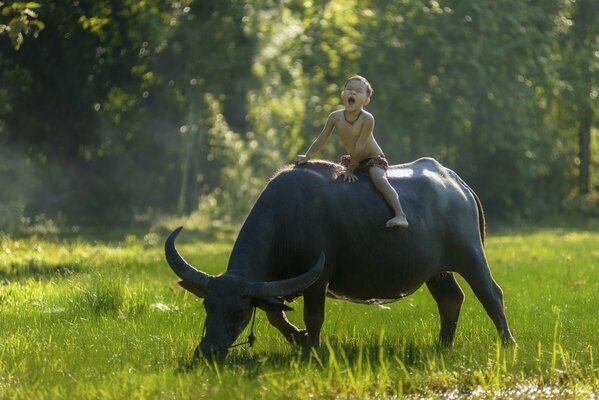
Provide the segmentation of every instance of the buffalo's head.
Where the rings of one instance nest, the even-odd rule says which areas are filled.
[[[268,312],[292,310],[280,298],[297,294],[313,284],[320,276],[323,270],[325,258],[323,253],[316,264],[307,272],[297,277],[282,281],[262,282],[252,282],[243,277],[232,274],[225,274],[218,276],[212,276],[196,269],[183,259],[175,247],[175,239],[182,228],[180,227],[171,233],[165,243],[165,253],[168,264],[181,279],[179,285],[203,299],[206,316],[203,337],[196,351],[196,355],[201,351],[206,357],[218,353],[225,355],[228,350],[251,320],[253,308],[258,307]]]

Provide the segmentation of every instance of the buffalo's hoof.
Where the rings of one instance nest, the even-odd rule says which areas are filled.
[[[293,333],[291,340],[292,344],[300,346],[306,346],[308,343],[308,333],[306,329],[301,329],[303,330],[297,330],[299,331]]]
[[[195,348],[193,355],[196,360],[202,357],[202,353],[199,345]]]
[[[453,347],[453,338],[440,338],[437,343],[437,348],[440,349],[448,349]]]

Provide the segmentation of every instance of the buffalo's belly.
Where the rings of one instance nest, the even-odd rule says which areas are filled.
[[[336,253],[331,265],[332,271],[328,286],[331,296],[357,302],[368,303],[390,302],[401,299],[412,293],[430,278],[441,271],[444,263],[441,256],[441,249],[436,246],[430,246],[424,252],[417,246],[399,246],[395,243],[385,243],[381,240],[377,243],[384,243],[384,246],[367,248],[361,247],[361,251],[349,251]]]
[[[428,274],[422,274],[418,273],[410,274],[399,271],[393,271],[386,274],[382,274],[372,271],[369,273],[352,273],[349,271],[337,271],[329,282],[328,293],[330,297],[362,303],[384,303],[396,301],[412,293],[416,290],[429,278]]]
[[[365,293],[347,292],[336,291],[330,288],[329,289],[326,296],[340,300],[344,300],[362,304],[384,304],[397,301],[413,293],[417,288],[411,291],[405,292],[398,292],[391,294],[379,293],[375,295]]]

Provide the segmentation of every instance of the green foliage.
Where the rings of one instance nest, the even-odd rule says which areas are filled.
[[[390,68],[381,70],[379,64],[372,62],[368,74],[373,76],[374,86],[383,86],[383,90],[376,92],[372,104],[377,120],[377,129],[385,148],[390,148],[399,153],[398,162],[430,154],[455,169],[480,193],[486,207],[496,213],[502,209],[511,214],[516,207],[520,213],[530,213],[529,205],[535,208],[543,207],[542,202],[532,202],[538,182],[555,178],[547,176],[546,168],[551,168],[553,161],[548,155],[556,136],[555,130],[543,120],[536,93],[543,90],[545,74],[538,69],[549,55],[553,11],[546,2],[543,7],[511,2],[509,11],[500,3],[487,2],[484,6],[479,2],[440,3],[432,2],[430,7],[417,7],[411,3],[385,3],[374,12],[387,18],[390,29],[381,29],[375,25],[369,34],[371,47],[366,50],[366,59],[393,57],[398,62]]]
[[[206,219],[217,219],[229,222],[239,220],[247,214],[249,204],[246,199],[253,199],[257,198],[265,181],[256,176],[250,157],[250,152],[244,151],[244,146],[257,147],[252,141],[246,142],[236,133],[231,130],[223,116],[221,103],[212,95],[207,94],[203,100],[209,114],[206,119],[210,127],[206,133],[206,142],[209,152],[207,158],[210,163],[221,164],[212,170],[218,172],[218,176],[213,177],[216,188],[208,193],[203,194],[200,200],[199,214]]]
[[[596,22],[599,17],[598,2],[593,0],[566,1],[560,12],[557,25],[554,57],[559,73],[559,80],[554,89],[553,109],[552,113],[559,128],[563,133],[562,137],[577,138],[575,142],[570,144],[574,148],[569,155],[572,162],[568,174],[578,177],[578,188],[571,188],[572,194],[585,195],[593,195],[592,190],[597,188],[597,174],[590,175],[597,163],[597,153],[592,151],[597,142],[593,132],[599,112],[599,28]]]
[[[0,2],[0,10],[3,18],[8,20],[7,24],[0,23],[0,35],[8,35],[15,50],[19,50],[24,40],[24,36],[31,35],[36,36],[43,30],[45,26],[43,22],[37,19],[39,14],[32,10],[40,8],[41,4],[34,2],[15,2],[6,6],[4,2]]]
[[[438,349],[436,343],[439,324],[436,305],[425,288],[388,307],[367,306],[327,299],[322,349],[304,352],[287,344],[261,311],[257,314],[255,332],[258,339],[255,346],[232,349],[225,364],[213,364],[204,360],[193,363],[191,354],[200,337],[204,312],[200,300],[176,286],[176,277],[165,264],[159,243],[166,233],[112,234],[112,241],[102,240],[96,235],[0,237],[0,397],[5,398],[257,398],[386,398],[390,397],[447,398],[591,398],[599,389],[599,369],[596,362],[598,319],[599,254],[596,247],[599,233],[575,230],[551,230],[488,236],[487,253],[494,277],[503,288],[507,315],[519,347],[501,348],[493,324],[463,279],[458,280],[466,294],[453,349]],[[181,238],[178,248],[190,262],[215,275],[225,269],[233,238],[214,239],[224,232],[197,231]],[[302,300],[297,300],[288,316],[293,323],[302,326]]]
[[[0,148],[0,178],[0,187],[3,188],[0,192],[0,226],[5,230],[15,230],[22,222],[26,205],[33,189],[34,183],[32,168],[31,163],[21,154],[11,152],[4,148]]]
[[[128,224],[164,213],[201,214],[208,218],[240,220],[272,173],[301,153],[320,131],[329,113],[338,108],[340,87],[348,76],[358,73],[367,76],[376,90],[368,108],[376,117],[375,135],[392,163],[407,162],[422,156],[433,156],[457,172],[478,192],[490,216],[530,218],[563,212],[571,207],[596,210],[596,187],[599,182],[597,140],[599,73],[599,34],[597,30],[597,0],[528,2],[458,1],[360,1],[310,2],[169,0],[72,2],[60,0],[45,4],[18,2],[2,6],[4,32],[14,38],[0,43],[0,146],[26,162],[27,185],[14,191],[19,200],[3,200],[14,213],[13,221],[40,214],[79,224]],[[336,160],[342,150],[333,138],[319,156]],[[8,31],[6,18],[17,19],[20,25]],[[0,157],[0,170],[7,171],[12,162]],[[35,37],[15,52],[27,33]]]

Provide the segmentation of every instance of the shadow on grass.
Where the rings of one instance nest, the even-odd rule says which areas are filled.
[[[331,336],[320,348],[306,348],[293,346],[290,352],[281,351],[271,352],[236,351],[232,350],[225,359],[212,359],[189,357],[179,359],[178,373],[192,373],[199,370],[218,374],[222,369],[241,368],[249,378],[257,377],[265,372],[282,369],[288,369],[294,365],[303,366],[310,365],[322,370],[333,368],[354,368],[361,364],[368,364],[374,371],[385,368],[390,364],[401,364],[405,368],[425,366],[431,358],[452,351],[451,348],[429,343],[422,343],[413,341],[371,338],[359,340],[343,339]]]

